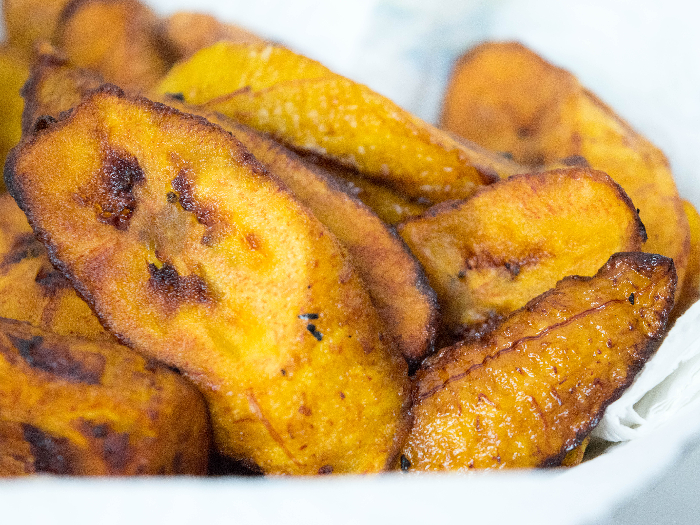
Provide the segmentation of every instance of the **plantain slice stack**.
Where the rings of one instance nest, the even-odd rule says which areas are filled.
[[[303,207],[228,133],[206,120],[105,86],[57,121],[43,119],[12,154],[4,172],[8,188],[47,247],[51,259],[94,310],[103,323],[126,345],[178,368],[199,386],[210,407],[216,446],[227,455],[254,463],[268,473],[376,472],[392,464],[404,438],[410,397],[406,363],[392,344],[346,252],[331,233]]]
[[[90,475],[180,474],[206,474],[209,455],[210,435],[207,411],[201,394],[181,377],[163,365],[148,360],[115,343],[97,342],[82,338],[55,335],[22,322],[0,318],[0,476],[14,476],[41,472],[55,474]]]
[[[323,156],[359,171],[364,176],[385,182],[413,199],[423,198],[433,202],[468,196],[479,187],[519,171],[520,166],[476,146],[462,143],[405,111],[389,100],[361,85],[332,72],[317,62],[282,47],[265,44],[241,44],[221,42],[197,52],[189,59],[174,66],[156,88],[158,94],[180,94],[188,104],[204,106],[273,136],[291,147]]]
[[[625,251],[639,251],[646,238],[645,230],[632,203],[623,190],[604,173],[585,168],[570,168],[539,173],[517,175],[481,189],[469,199],[435,206],[422,216],[404,221],[397,230],[426,270],[431,285],[437,292],[446,331],[457,337],[478,325],[505,316],[555,285],[557,281],[569,275],[593,275],[613,253]]]
[[[559,466],[568,453],[579,445],[598,422],[605,408],[619,396],[658,347],[664,335],[675,292],[676,278],[672,260],[661,256],[635,252],[614,255],[593,278],[568,277],[508,317],[494,330],[480,340],[448,347],[426,360],[416,376],[413,413],[415,421],[404,451],[403,465],[415,470],[456,470]]]
[[[643,250],[673,258],[681,291],[689,255],[690,237],[688,222],[667,160],[663,153],[582,85],[573,74],[555,66],[520,44],[509,42],[488,42],[476,47],[462,57],[455,66],[445,97],[440,126],[447,130],[490,149],[510,153],[515,161],[532,167],[545,167],[562,159],[584,162],[591,167],[605,172],[623,188],[638,209],[649,236]]]

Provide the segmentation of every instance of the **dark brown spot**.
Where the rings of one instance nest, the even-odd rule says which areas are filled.
[[[315,320],[319,318],[319,315],[315,313],[306,313],[298,316],[299,319],[306,320]]]
[[[344,400],[346,398],[345,394],[341,391],[339,394],[340,398]]]
[[[411,463],[406,456],[402,454],[400,458],[400,467],[403,472],[407,472],[410,468],[411,467]]]
[[[334,469],[332,465],[325,465],[321,467],[320,467],[318,471],[319,476],[320,475],[327,475],[332,474]]]
[[[567,166],[574,167],[590,167],[590,165],[585,157],[578,155],[572,155],[561,159],[561,163]]]
[[[299,413],[303,415],[308,417],[312,415],[312,412],[310,408],[304,405],[301,405],[298,410]]]
[[[287,374],[286,370],[285,369],[281,369],[281,374],[282,376],[286,376]]]
[[[135,186],[145,180],[144,174],[136,158],[128,153],[107,149],[100,174],[101,186],[97,202],[97,217],[99,221],[112,226],[121,231],[128,229],[130,219],[137,207],[136,199],[133,193]]]
[[[257,250],[261,247],[261,243],[257,236],[254,233],[250,232],[252,233],[248,233],[245,237],[246,243],[249,247],[249,248],[253,250]]]
[[[43,115],[38,117],[35,121],[33,125],[33,133],[37,133],[46,129],[50,127],[56,120],[53,116],[47,115]]]
[[[36,274],[35,281],[41,288],[44,295],[48,297],[54,297],[60,290],[67,289],[72,289],[70,282],[57,270],[53,267],[43,266]]]
[[[634,305],[635,303],[635,297],[633,292],[629,297],[628,299],[631,305]]]
[[[18,263],[25,259],[31,259],[39,257],[45,253],[43,245],[36,239],[32,233],[26,233],[17,236],[14,240],[12,246],[5,256],[0,264],[0,268],[5,268]]]
[[[129,455],[129,435],[125,433],[110,432],[103,440],[103,455],[105,460],[109,466],[111,472],[118,473],[122,473],[128,463]]]
[[[457,275],[458,279],[462,280],[463,279],[466,277],[466,271],[464,270],[460,270]]]
[[[517,277],[520,273],[521,267],[518,263],[511,263],[507,262],[503,265],[509,273],[510,273],[513,278]]]
[[[322,335],[317,329],[316,325],[310,323],[308,324],[307,325],[307,330],[319,341],[321,341],[323,337]]]
[[[28,424],[23,424],[23,437],[30,446],[31,452],[34,457],[34,468],[36,472],[43,472],[62,475],[77,474],[74,463],[75,453],[74,448],[68,439],[51,435],[32,425]]]
[[[522,126],[517,129],[517,134],[518,138],[523,139],[525,139],[530,138],[536,134],[536,129],[532,126]]]
[[[64,347],[55,345],[48,347],[44,344],[44,339],[40,336],[35,336],[30,339],[24,339],[7,333],[8,337],[26,363],[31,367],[54,375],[70,382],[95,385],[99,384],[106,364],[105,356],[86,352],[81,354],[79,359],[71,353],[69,349]]]
[[[180,206],[186,211],[192,213],[200,224],[204,225],[207,229],[200,242],[207,246],[213,245],[218,237],[217,230],[223,228],[223,222],[220,217],[216,216],[214,209],[203,205],[199,203],[195,196],[194,183],[194,174],[189,166],[180,169],[179,173],[171,182],[172,187],[178,195]]]
[[[166,196],[166,199],[168,203],[173,204],[177,202],[178,200],[178,195],[174,192],[168,192]]]
[[[180,93],[166,93],[166,96],[179,101],[184,102],[185,102],[185,98],[184,94],[179,92]]]
[[[170,263],[164,263],[159,269],[155,264],[149,263],[148,267],[150,275],[149,284],[152,289],[168,303],[174,306],[184,303],[205,303],[211,300],[207,284],[201,277],[194,275],[180,276],[176,269]]]

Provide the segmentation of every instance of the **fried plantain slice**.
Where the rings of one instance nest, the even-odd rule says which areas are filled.
[[[644,228],[632,203],[621,188],[604,173],[584,168],[569,169],[518,175],[481,189],[470,199],[435,206],[424,215],[398,225],[398,232],[426,270],[430,284],[437,292],[444,326],[449,333],[459,335],[476,324],[508,314],[555,285],[557,281],[569,275],[593,275],[614,252],[639,251],[645,239]]]
[[[62,53],[50,44],[44,43],[37,47],[37,54],[30,67],[28,78],[21,91],[24,102],[24,108],[22,114],[22,135],[31,135],[38,120],[57,119],[62,113],[70,110],[80,103],[84,95],[104,84],[104,80],[99,73],[83,68],[73,67]]]
[[[208,416],[202,395],[181,377],[163,365],[145,359],[121,345],[56,335],[17,321],[0,318],[0,475],[17,475],[38,472],[78,475],[205,474],[209,457],[210,435]]]
[[[57,123],[49,123],[12,152],[5,171],[7,185],[47,249],[53,263],[64,272],[110,330],[130,346],[178,368],[198,385],[209,403],[217,448],[230,456],[256,463],[267,473],[375,472],[388,466],[395,457],[405,435],[410,398],[406,363],[389,340],[358,276],[340,243],[275,180],[229,133],[203,119],[141,98],[133,98],[108,85],[95,93]]]
[[[520,44],[491,42],[479,45],[462,57],[455,66],[445,97],[440,126],[492,150],[511,153],[515,161],[533,166],[546,166],[563,158],[584,159],[591,167],[605,172],[621,185],[637,207],[648,234],[645,251],[664,255],[674,259],[681,291],[689,250],[689,228],[668,162],[662,152],[632,128],[594,95],[583,87],[572,74],[551,64]]]
[[[179,11],[172,14],[160,23],[163,37],[171,48],[176,60],[182,60],[188,58],[197,51],[223,40],[232,42],[251,43],[264,42],[263,38],[237,25],[225,23],[208,14],[185,11]]]
[[[58,22],[53,41],[66,55],[70,62],[76,66],[92,69],[98,72],[107,80],[129,90],[142,91],[151,87],[159,80],[171,65],[170,51],[164,43],[160,34],[158,18],[148,7],[137,0],[71,0],[63,10]]]
[[[60,335],[79,336],[95,340],[116,342],[110,333],[105,330],[88,305],[78,297],[69,281],[51,264],[43,244],[37,240],[25,216],[8,193],[0,196],[0,316],[28,322],[35,326]]]
[[[683,199],[683,207],[688,220],[690,231],[690,249],[687,267],[682,289],[680,291],[674,312],[674,316],[680,316],[693,304],[700,299],[700,215],[691,202]]]
[[[435,293],[429,287],[423,271],[400,239],[381,222],[374,214],[335,183],[332,175],[317,167],[311,166],[292,152],[270,139],[244,126],[222,116],[187,106],[169,96],[162,100],[184,112],[199,114],[230,132],[281,180],[294,194],[347,248],[387,329],[408,361],[413,364],[432,351],[437,321]],[[24,93],[28,110],[24,113],[28,122],[34,122],[39,114],[57,117],[68,108],[78,104],[82,97],[101,83],[91,72],[70,67],[67,62],[49,53],[33,69]]]
[[[369,209],[342,189],[328,173],[306,163],[292,152],[268,138],[244,126],[211,114],[205,114],[206,118],[229,131],[260,161],[288,187],[299,201],[310,209],[317,219],[327,227],[347,249],[388,332],[409,364],[414,365],[433,350],[437,321],[437,303],[434,291],[429,287],[423,270],[398,236],[394,233]]]
[[[19,92],[27,78],[29,70],[28,62],[15,48],[5,45],[0,47],[0,98],[2,102],[0,106],[0,121],[2,125],[0,129],[0,165],[4,165],[8,151],[19,142],[21,134],[21,119],[23,107],[23,102]],[[4,182],[0,180],[0,191],[4,191]]]
[[[2,7],[7,41],[11,46],[21,49],[24,55],[29,57],[32,53],[34,44],[40,41],[48,41],[52,38],[61,12],[69,0],[2,0]]]
[[[157,88],[157,93],[180,93],[187,103],[205,106],[275,137],[294,148],[322,155],[360,171],[363,176],[383,181],[412,198],[426,198],[432,202],[469,196],[476,188],[519,171],[520,166],[476,146],[470,147],[408,113],[389,100],[366,87],[338,75],[316,62],[284,48],[266,44],[238,44],[221,42],[198,52],[188,60],[173,67]]]
[[[618,398],[659,345],[664,335],[675,292],[676,278],[672,260],[661,256],[636,252],[614,255],[593,278],[569,277],[510,316],[496,329],[480,341],[452,346],[427,359],[417,374],[414,395],[414,425],[403,453],[414,470],[455,470],[559,466],[567,453],[579,445],[596,425],[607,405]]]

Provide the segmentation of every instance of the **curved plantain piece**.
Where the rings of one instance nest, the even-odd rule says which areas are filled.
[[[10,190],[41,240],[46,243],[52,262],[65,273],[108,328],[125,344],[176,367],[197,384],[209,403],[217,448],[232,457],[257,463],[266,473],[377,472],[391,464],[405,436],[409,400],[406,363],[391,344],[359,278],[336,238],[290,196],[231,135],[208,121],[141,98],[128,97],[114,87],[105,86],[56,123],[46,121],[12,153],[4,174]]]
[[[69,281],[51,264],[43,244],[37,240],[25,216],[8,193],[0,196],[0,316],[27,322],[35,326],[60,335],[84,337],[96,341],[105,341],[116,342],[111,334],[104,329],[88,305],[78,297]]]
[[[643,250],[674,258],[681,291],[690,247],[688,222],[667,160],[662,152],[632,128],[594,95],[583,87],[571,73],[551,64],[519,43],[483,43],[466,54],[456,64],[445,96],[440,126],[492,150],[510,153],[516,162],[539,167],[546,166],[565,158],[582,160],[595,169],[603,171],[620,184],[638,209],[649,236]]]
[[[593,278],[569,277],[504,320],[502,324],[480,341],[454,345],[427,359],[416,376],[414,413],[415,421],[404,451],[404,464],[410,463],[412,470],[467,470],[559,466],[570,451],[578,447],[598,422],[605,408],[620,396],[662,341],[673,302],[676,278],[672,260],[661,256],[637,252],[614,255]]]
[[[211,436],[209,420],[202,396],[193,386],[165,366],[144,358],[117,344],[56,335],[17,321],[0,318],[0,476],[12,476],[36,473],[87,475],[206,474]]]
[[[593,275],[615,252],[640,250],[645,238],[644,228],[632,203],[622,189],[604,173],[584,168],[570,168],[561,170],[515,176],[481,189],[471,199],[437,205],[420,217],[408,220],[398,226],[399,233],[424,267],[431,285],[437,293],[447,337],[458,337],[476,325],[508,314],[555,285],[557,281],[569,275]]]
[[[413,364],[432,351],[436,331],[437,317],[435,295],[428,285],[424,273],[398,236],[384,225],[378,217],[354,198],[324,169],[311,165],[271,139],[225,117],[186,105],[171,97],[163,97],[163,102],[184,112],[197,114],[231,132],[259,160],[292,191],[295,195],[347,248],[389,333],[406,359]],[[48,51],[35,65],[24,93],[26,102],[25,120],[32,123],[41,115],[58,117],[61,112],[78,104],[83,97],[102,83],[98,76],[89,71],[70,67],[66,61]]]
[[[155,90],[160,94],[182,94],[187,103],[204,106],[273,136],[294,148],[325,156],[358,170],[364,176],[383,181],[412,198],[425,198],[432,202],[468,196],[481,186],[520,171],[520,166],[476,146],[469,146],[415,117],[365,86],[335,74],[320,64],[286,49],[268,44],[238,44],[222,42],[198,52],[188,60],[174,66]]]

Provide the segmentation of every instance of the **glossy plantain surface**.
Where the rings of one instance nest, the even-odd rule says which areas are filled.
[[[640,250],[646,238],[643,226],[632,203],[623,190],[604,173],[584,168],[569,168],[561,170],[515,176],[481,189],[470,199],[435,206],[422,216],[405,221],[398,226],[399,233],[424,267],[430,283],[437,292],[444,326],[449,333],[456,336],[480,323],[506,315],[555,285],[557,281],[569,275],[593,275],[614,252]]]
[[[391,343],[361,281],[341,244],[274,179],[229,133],[207,121],[143,99],[128,97],[115,88],[103,87],[57,122],[46,121],[14,151],[4,173],[10,190],[48,250],[52,262],[63,271],[109,329],[125,344],[178,368],[199,386],[207,400],[212,417],[215,443],[225,454],[257,464],[267,473],[376,472],[390,464],[402,445],[409,401],[406,363]]]
[[[417,374],[413,412],[415,421],[403,453],[405,462],[414,471],[456,470],[559,466],[567,453],[579,445],[598,422],[608,404],[617,399],[661,342],[673,301],[676,279],[672,261],[665,257],[636,252],[615,255],[591,278],[569,277],[507,318],[494,330],[479,341],[454,345],[427,359]]]

